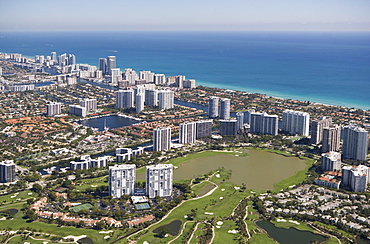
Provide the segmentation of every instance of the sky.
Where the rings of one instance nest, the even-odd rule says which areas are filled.
[[[370,0],[129,0],[34,0],[0,0],[0,31],[131,31],[135,30],[142,31],[146,30],[157,31],[223,31],[227,30],[238,31],[370,31]]]

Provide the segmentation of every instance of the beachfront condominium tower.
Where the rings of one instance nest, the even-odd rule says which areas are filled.
[[[105,58],[100,58],[99,61],[99,71],[100,69],[105,76],[107,73],[107,59]]]
[[[282,130],[291,134],[296,134],[306,136],[310,135],[309,134],[309,121],[310,117],[308,113],[304,112],[297,111],[291,110],[285,110],[282,115]]]
[[[15,180],[15,165],[13,160],[7,160],[0,163],[0,181],[1,183],[14,182]]]
[[[166,197],[171,196],[173,187],[173,165],[171,164],[153,164],[155,165],[146,166],[146,191],[149,198],[155,198],[156,196],[161,197]]]
[[[317,119],[312,121],[311,124],[311,138],[310,140],[312,144],[319,144],[322,142],[323,134],[323,128],[329,127],[332,123],[332,118],[323,116]]]
[[[107,59],[107,73],[111,75],[111,70],[116,68],[116,56],[108,56]]]
[[[342,145],[343,156],[346,158],[358,160],[363,161],[367,160],[366,159],[368,147],[368,132],[364,129],[360,127],[353,125],[349,125],[344,127],[342,132],[343,134],[343,147]]]
[[[212,129],[213,121],[211,120],[204,120],[200,121],[197,121],[196,124],[196,139],[203,138],[210,136],[212,133]]]
[[[119,108],[129,108],[134,107],[134,91],[131,89],[127,89],[129,90],[120,90],[116,92],[116,107]]]
[[[179,127],[179,143],[184,144],[193,144],[196,140],[196,122],[183,122],[185,123],[181,123]]]
[[[136,109],[136,113],[141,113],[144,109],[145,93],[140,93],[142,92],[138,93],[137,93],[135,97]]]
[[[169,90],[162,90],[158,92],[159,107],[162,109],[170,109],[174,107],[174,92]]]
[[[165,85],[166,81],[166,78],[164,74],[154,74],[153,80],[154,78],[154,84],[157,85]]]
[[[51,52],[51,58],[52,64],[55,64],[57,61],[57,56],[56,52]]]
[[[137,75],[136,71],[132,70],[131,68],[127,68],[123,73],[123,79],[127,81],[128,81],[129,86],[135,85],[135,81],[138,79],[138,75]]]
[[[334,152],[330,151],[332,152],[328,152],[321,154],[321,166],[323,171],[337,171],[341,169],[341,154],[338,152]]]
[[[209,118],[217,118],[219,114],[219,98],[214,96],[213,96],[209,98],[208,105],[208,112]]]
[[[156,129],[154,129],[153,134],[153,151],[166,151],[170,149],[171,145],[171,128],[168,128],[160,127]]]
[[[108,180],[109,184],[109,195],[114,198],[119,198],[124,195],[133,195],[135,190],[136,170],[136,165],[134,164],[123,164],[121,165],[110,166],[109,169],[109,176]]]
[[[224,119],[226,120],[230,119],[230,99],[226,98],[221,98],[220,101],[220,116],[219,114],[220,119]]]
[[[278,116],[276,115],[269,115],[266,113],[259,113],[254,112],[250,113],[250,131],[251,133],[260,134],[265,134],[275,136],[278,134]]]
[[[233,136],[237,134],[237,120],[220,120],[220,134],[223,136]]]
[[[46,105],[46,110],[47,116],[52,116],[57,115],[61,113],[61,105],[63,104],[55,102],[51,102]]]
[[[154,81],[154,73],[153,73],[150,71],[140,71],[139,73],[139,77],[141,80],[145,80],[146,83],[153,83]]]
[[[97,110],[97,100],[95,99],[84,98],[83,100],[80,100],[80,106],[85,107],[87,111],[91,111],[90,112]]]
[[[322,148],[322,152],[338,151],[340,148],[340,139],[341,127],[338,125],[331,125],[331,126],[324,128],[323,129]]]

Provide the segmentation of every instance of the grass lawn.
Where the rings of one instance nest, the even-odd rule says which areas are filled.
[[[195,222],[187,222],[182,226],[183,230],[183,234],[174,241],[171,243],[176,244],[180,244],[185,243],[183,242],[187,240],[186,237],[191,230],[192,226],[195,225]],[[180,235],[181,231],[181,229],[179,233]],[[185,224],[185,228],[184,226]]]
[[[254,244],[276,244],[279,243],[275,241],[267,236],[268,235],[262,234],[254,234],[250,240],[249,243]]]
[[[58,235],[64,237],[70,235],[78,236],[81,235],[86,235],[94,241],[94,243],[107,243],[103,238],[105,234],[99,234],[97,230],[77,228],[75,227],[59,227],[55,224],[49,224],[37,221],[27,222],[27,219],[23,219],[23,211],[20,210],[23,206],[22,203],[16,205],[2,206],[1,210],[4,209],[14,208],[19,210],[19,212],[15,214],[14,219],[10,220],[0,220],[0,229],[5,229],[9,227],[13,230],[18,230],[23,227],[24,228],[31,228],[44,233]],[[12,243],[17,243],[16,241]],[[30,242],[33,243],[35,242]]]
[[[206,226],[204,225],[206,224],[202,223],[198,225],[197,229],[196,229],[194,234],[191,240],[190,241],[191,244],[196,244],[200,241],[198,240],[200,239],[196,238],[204,233],[202,229],[202,228]]]
[[[139,238],[138,243],[142,243],[143,241],[147,241],[150,243],[159,243],[162,241],[168,241],[174,238],[173,237],[169,237],[161,239],[153,236],[155,235],[152,232],[154,229],[167,224],[175,220],[179,220],[184,221],[184,215],[185,215],[191,212],[191,209],[197,209],[197,214],[195,218],[196,221],[204,220],[221,217],[227,217],[231,214],[233,209],[238,203],[242,199],[246,197],[248,193],[238,191],[234,189],[234,185],[228,182],[224,182],[219,184],[219,188],[214,191],[211,195],[200,199],[194,200],[189,200],[185,202],[179,207],[174,210],[165,220],[159,223],[154,225],[149,229],[148,233],[144,235]],[[221,196],[224,199],[220,199]],[[206,214],[211,213],[213,214]]]
[[[288,222],[288,219],[287,222],[270,221],[277,227],[280,228],[285,228],[287,229],[293,227],[291,228],[295,228],[299,230],[303,230],[313,232],[317,232],[314,229],[307,225],[301,222],[299,222],[300,224],[298,225],[294,223]]]
[[[208,188],[212,189],[213,184],[207,181],[204,181],[200,183],[195,185],[192,189],[197,196],[202,195],[203,195],[210,190]],[[205,192],[202,192],[206,190],[209,190]]]
[[[313,223],[316,225],[318,225],[328,229],[330,229],[340,233],[347,238],[352,239],[353,239],[353,235],[352,235],[349,233],[339,229],[337,227],[329,225],[319,222],[318,223],[317,221]]]
[[[76,185],[75,191],[83,191],[87,189],[88,188],[95,188],[99,186],[108,186],[108,182],[104,182],[108,179],[108,176],[104,176],[100,177],[91,179],[83,179],[79,185]]]
[[[23,191],[9,194],[1,196],[0,197],[0,204],[7,204],[7,203],[23,201],[28,200],[26,199],[34,197],[35,193],[32,192],[27,190],[28,191]],[[28,194],[31,193],[30,195]]]
[[[229,243],[233,243],[237,242],[233,239],[238,236],[238,234],[228,233],[229,230],[233,230],[237,229],[235,222],[231,221],[222,221],[223,223],[220,228],[217,228],[216,225],[214,229],[215,231],[215,235],[214,242],[212,243],[218,244]]]
[[[337,239],[332,237],[328,238],[330,239],[324,244],[338,244],[339,243]]]

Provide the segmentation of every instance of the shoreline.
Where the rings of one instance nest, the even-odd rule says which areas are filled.
[[[224,85],[202,81],[197,80],[197,86],[202,86],[206,87],[219,89],[232,90],[241,92],[245,92],[251,94],[260,94],[268,96],[272,98],[284,100],[289,100],[308,101],[312,104],[321,105],[330,107],[330,106],[346,108],[351,109],[358,109],[366,111],[370,111],[370,106],[366,108],[365,105],[356,104],[348,105],[339,105],[343,102],[339,102],[338,104],[329,104],[333,101],[319,102],[321,101],[317,101],[321,99],[313,98],[307,98],[306,100],[298,95],[288,94],[281,94],[272,92],[272,94],[270,91],[256,90],[252,88],[244,87],[246,88],[233,86]]]

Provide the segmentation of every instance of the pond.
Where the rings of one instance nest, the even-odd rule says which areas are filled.
[[[271,237],[281,244],[294,244],[298,243],[303,244],[309,244],[313,242],[314,241],[324,242],[327,239],[323,236],[318,234],[315,234],[309,231],[304,231],[298,230],[292,227],[287,229],[283,228],[279,228],[277,227],[273,224],[268,221],[264,220],[256,222],[256,223],[259,227],[265,230],[269,235]]]
[[[217,186],[213,185],[207,185],[206,187],[202,189],[198,192],[198,196],[202,196],[206,194]]]
[[[159,233],[160,229],[165,228],[167,228],[169,230],[169,234],[171,234],[173,236],[177,236],[179,232],[181,227],[182,221],[178,220],[175,220],[169,223],[170,224],[164,225],[159,227],[154,230],[153,229],[153,233]]]
[[[92,239],[86,237],[84,238],[83,238],[79,240],[78,241],[79,244],[94,244],[94,241],[93,243]]]
[[[238,157],[234,155],[226,154],[220,154],[213,156],[194,159],[182,163],[178,168],[174,170],[174,180],[192,179],[216,169],[222,167],[232,172],[231,177],[228,181],[241,186],[243,182],[248,189],[255,189],[270,190],[274,189],[274,184],[294,175],[298,171],[304,170],[307,166],[304,160],[302,160],[296,157],[288,157],[260,150],[252,149],[248,150],[249,156],[245,157]],[[138,180],[145,180],[145,173],[140,173],[136,175]]]
[[[103,131],[105,126],[111,129],[128,126],[138,123],[141,120],[137,120],[133,118],[125,117],[117,115],[110,115],[108,116],[103,116],[101,117],[88,119],[80,121],[82,125],[94,128],[96,128],[100,131]]]

